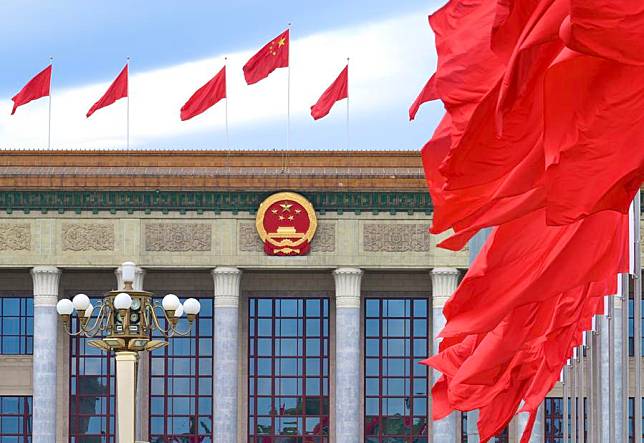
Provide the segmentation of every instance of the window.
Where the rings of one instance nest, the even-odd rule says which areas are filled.
[[[544,432],[544,439],[545,443],[563,443],[563,426],[564,422],[563,409],[563,398],[546,398],[544,401]],[[569,423],[570,425],[570,417],[568,417]]]
[[[32,408],[32,397],[24,396],[0,396],[0,442],[31,443],[31,438],[32,426],[31,422]]]
[[[0,354],[8,355],[25,354],[33,354],[33,298],[29,297],[0,297]]]
[[[468,443],[467,425],[468,419],[468,413],[461,413],[461,443]],[[506,426],[501,433],[498,434],[489,441],[492,443],[509,443],[509,426]]]
[[[427,431],[428,397],[429,382],[427,367],[418,363],[427,357],[430,341],[427,299],[407,299],[367,298],[365,302],[365,429],[365,443],[402,442],[414,443],[426,440]]]
[[[629,296],[628,307],[629,311],[628,314],[629,317],[628,322],[628,348],[629,356],[633,358],[635,349],[634,328],[634,280],[632,275],[629,275]],[[640,343],[641,355],[644,355],[644,338],[640,337]],[[644,316],[640,320],[640,332],[644,332]],[[644,313],[644,298],[640,304],[640,313]]]
[[[115,364],[113,355],[92,347],[87,344],[90,339],[71,336],[70,341],[70,375],[69,398],[69,443],[115,443]],[[72,316],[73,330],[79,330],[78,317]],[[91,303],[95,306],[102,299],[92,298]]]
[[[250,298],[249,303],[249,356],[248,441],[255,443],[324,443],[328,442],[329,378],[329,327],[328,298]]]
[[[208,443],[212,442],[212,389],[213,347],[213,300],[211,296],[200,298],[201,310],[193,324],[190,334],[186,337],[174,336],[167,340],[169,345],[150,353],[150,416],[149,420],[150,442],[155,443]],[[178,322],[177,327],[180,331],[186,331],[188,324],[185,317]],[[156,339],[163,339],[157,330],[153,334]],[[165,319],[161,318],[160,325],[165,328]]]
[[[634,428],[635,424],[634,419],[634,412],[635,402],[634,397],[629,397],[628,404],[628,428],[629,442],[634,442]],[[643,413],[642,422],[642,433],[643,431],[642,437],[644,437],[644,398],[642,401],[642,409]]]

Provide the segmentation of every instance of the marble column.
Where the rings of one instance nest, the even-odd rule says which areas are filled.
[[[136,406],[135,411],[135,419],[136,441],[147,441],[148,430],[148,426],[145,419],[149,411],[148,391],[147,387],[148,383],[148,374],[145,368],[149,367],[149,353],[146,351],[140,351],[138,357],[136,364],[136,387],[135,402]],[[132,286],[135,291],[142,291],[145,274],[145,270],[136,266],[134,282]],[[122,267],[119,266],[114,272],[117,280],[117,290],[124,290],[124,284],[122,276]]]
[[[471,265],[474,261],[485,243],[491,232],[491,228],[485,228],[478,232],[468,243],[469,249],[469,264]],[[467,412],[467,439],[468,443],[479,443],[480,437],[479,439],[478,426],[479,410],[475,409]]]
[[[56,429],[57,343],[58,317],[56,308],[61,271],[57,267],[47,266],[32,267],[31,273],[33,281],[34,310],[33,365],[33,401],[32,436],[33,443],[56,443]]]
[[[334,270],[336,304],[335,317],[336,356],[335,379],[335,441],[345,443],[360,443],[360,384],[360,304],[362,269],[345,267]]]
[[[214,283],[214,350],[213,373],[213,415],[214,443],[236,443],[238,439],[237,434],[238,389],[239,353],[239,342],[238,338],[239,330],[239,309],[240,285],[242,273],[240,269],[232,267],[217,267],[212,272]]]
[[[456,289],[458,282],[459,271],[455,268],[435,268],[431,270],[432,284],[432,327],[434,340],[433,341],[433,353],[438,352],[438,342],[435,338],[445,325],[446,320],[443,314],[443,308],[447,300]],[[457,427],[457,414],[453,413],[443,419],[433,422],[432,427],[433,443],[446,443],[456,441]],[[440,377],[440,373],[432,369],[432,377],[434,382]]]

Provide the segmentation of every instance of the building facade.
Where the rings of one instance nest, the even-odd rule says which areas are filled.
[[[135,286],[153,292],[160,298],[169,293],[200,299],[202,310],[189,337],[171,338],[169,347],[141,354],[138,373],[137,438],[152,442],[407,443],[468,441],[467,415],[454,415],[441,424],[428,421],[432,374],[419,362],[433,351],[432,337],[443,326],[442,307],[468,266],[468,249],[454,253],[435,247],[442,237],[427,234],[433,213],[417,152],[310,152],[114,151],[60,152],[14,151],[0,156],[0,442],[115,442],[115,370],[113,357],[87,345],[86,339],[68,336],[54,309],[57,301],[83,292],[94,299],[121,285],[119,263],[133,260],[139,267]],[[318,225],[307,255],[268,256],[256,226],[257,210],[264,199],[280,191],[298,192],[312,203]],[[562,390],[558,385],[545,402],[535,441],[561,442]],[[516,419],[496,440],[516,442],[520,424]]]

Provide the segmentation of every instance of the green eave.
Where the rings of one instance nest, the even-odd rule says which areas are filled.
[[[196,211],[196,213],[229,211],[233,212],[246,211],[254,214],[262,200],[277,191],[260,192],[256,191],[73,191],[68,190],[60,191],[52,190],[34,191],[0,190],[0,211],[10,213],[17,211],[28,213],[32,211],[56,211],[60,213],[90,211],[97,213],[101,211],[108,211],[113,213],[117,211],[176,212]],[[429,193],[420,191],[402,192],[373,192],[352,191],[348,192],[299,192],[310,200],[318,213],[333,212],[370,212],[374,213],[385,212],[393,214],[398,212],[431,214],[432,205]]]

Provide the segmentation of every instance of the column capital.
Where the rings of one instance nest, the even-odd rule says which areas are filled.
[[[55,306],[57,302],[60,277],[62,272],[59,268],[52,266],[36,266],[30,270],[33,283],[34,305],[39,306]]]
[[[440,267],[431,269],[433,308],[442,308],[446,302],[458,286],[458,280],[459,272],[457,268],[443,267]]]
[[[211,272],[213,276],[214,286],[214,303],[215,307],[230,307],[237,308],[239,305],[240,287],[242,272],[241,270],[235,267],[216,267]]]
[[[138,267],[136,267],[135,272],[135,276],[134,281],[132,286],[135,291],[143,291],[143,285],[145,274],[145,269]],[[117,279],[117,290],[124,290],[124,283],[122,277],[122,268],[120,265],[114,272]]]
[[[336,307],[343,308],[360,308],[361,283],[361,279],[364,273],[362,269],[349,267],[342,267],[334,270],[333,273],[335,282],[336,294]]]

